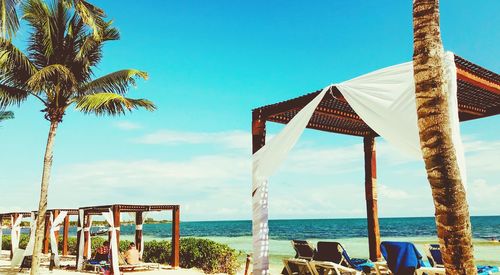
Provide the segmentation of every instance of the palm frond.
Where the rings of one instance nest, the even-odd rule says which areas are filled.
[[[54,36],[51,22],[52,16],[49,6],[43,0],[27,0],[23,6],[23,10],[24,14],[23,17],[34,30],[30,38],[30,43],[29,47],[30,51],[34,51],[43,57],[51,56],[54,52]],[[43,64],[39,64],[43,66],[45,63]]]
[[[103,10],[83,0],[74,0],[74,7],[82,19],[93,31],[94,38],[97,40],[100,40],[102,34],[102,30],[105,25],[105,21],[103,19],[105,15]]]
[[[2,84],[0,84],[0,109],[2,109],[8,106],[15,105],[19,105],[27,99],[30,93],[29,92],[22,89],[17,88]]]
[[[131,111],[135,109],[143,108],[149,111],[153,111],[157,109],[153,102],[145,99],[133,99],[127,98],[121,95],[113,93],[97,93],[95,94],[87,95],[73,99],[75,100],[72,101],[76,102],[76,109],[83,112],[87,114],[104,115],[118,115],[125,114],[126,111]]]
[[[38,71],[34,64],[30,60],[23,52],[16,47],[8,40],[4,38],[0,38],[0,74],[4,81],[11,81],[19,83],[23,83],[30,77]]]
[[[13,119],[14,117],[14,113],[10,111],[0,111],[0,121],[9,119]]]
[[[18,30],[19,26],[19,19],[17,15],[17,11],[16,7],[20,2],[22,0],[0,0],[0,29],[3,37],[12,38]]]
[[[73,74],[68,68],[63,65],[59,64],[54,64],[43,68],[37,72],[27,81],[27,85],[31,90],[36,91],[40,91],[45,89],[49,89],[49,90],[53,88],[54,83],[65,84],[72,86],[76,85],[76,80]]]
[[[147,79],[148,77],[147,73],[145,72],[133,69],[127,69],[114,72],[104,76],[96,79],[88,83],[81,87],[80,92],[84,94],[88,94],[101,92],[123,94],[127,92],[130,85],[136,86],[135,78],[140,78]]]

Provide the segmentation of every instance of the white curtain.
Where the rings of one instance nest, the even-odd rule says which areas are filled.
[[[24,252],[24,257],[27,256],[32,256],[33,254],[35,237],[36,225],[35,213],[33,212],[32,211],[30,218],[30,235],[28,243]]]
[[[423,159],[420,147],[416,108],[415,87],[412,62],[408,62],[375,71],[367,74],[335,85],[346,99],[349,104],[365,123],[393,146],[416,159]],[[463,146],[460,135],[459,124],[457,94],[456,69],[454,61],[454,53],[446,52],[444,61],[446,76],[448,84],[449,108],[452,136],[462,180],[465,185],[467,179]]]
[[[88,226],[87,224],[84,228],[84,232],[88,232],[88,240],[87,245],[88,257],[90,260],[92,253],[91,233],[91,229],[93,220],[93,216],[91,215],[89,215],[88,218]]]
[[[19,248],[20,230],[21,229],[20,224],[23,217],[23,216],[24,215],[20,214],[15,221],[13,216],[11,216],[11,226],[12,224],[11,231],[11,242],[12,250],[15,254],[15,251]]]
[[[268,230],[268,190],[267,183],[268,179],[279,167],[286,157],[288,153],[295,144],[307,125],[314,111],[330,87],[327,87],[298,113],[285,127],[282,131],[267,144],[259,150],[253,155],[252,188],[252,197],[253,219],[252,227],[253,237],[253,274],[269,274],[269,264],[268,255],[269,249]]]
[[[413,76],[413,62],[409,62],[376,71],[335,85],[339,90],[356,113],[374,130],[392,145],[401,151],[422,159],[422,154],[420,150],[415,99],[415,86]],[[269,177],[275,172],[285,159],[287,154],[297,141],[326,92],[332,85],[324,89],[289,122],[284,129],[267,144],[253,155],[252,192],[253,223],[252,227],[253,237],[253,255],[254,261],[253,274],[268,274],[268,252],[269,248],[268,233],[268,201],[267,186]],[[465,159],[459,129],[456,75],[453,53],[447,52],[445,56],[446,75],[448,83],[449,108],[453,140],[455,146],[458,163],[463,182],[466,183]]]
[[[117,238],[116,231],[121,229],[119,227],[115,227],[113,213],[111,209],[109,209],[109,212],[103,212],[102,214],[110,226],[111,237],[110,244],[112,260],[113,272],[115,274],[120,274],[119,265],[119,258],[118,260],[119,254],[118,256],[119,250],[118,252],[119,247],[117,247]]]
[[[80,209],[79,210],[79,217],[78,221],[79,221],[77,229],[77,235],[78,233],[80,239],[79,244],[78,251],[77,270],[82,270],[83,262],[84,242],[84,229],[83,231],[84,223],[84,210]]]
[[[55,233],[59,231],[60,227],[59,226],[64,220],[64,219],[67,215],[67,211],[61,211],[58,216],[54,219],[53,214],[53,212],[50,213],[50,219],[51,225],[50,230],[50,234],[51,250],[54,255],[54,262],[56,267],[59,267],[58,243]]]

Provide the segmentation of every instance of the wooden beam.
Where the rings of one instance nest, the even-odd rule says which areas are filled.
[[[136,226],[135,233],[135,243],[138,250],[141,250],[141,246],[143,235],[143,228],[142,230],[143,222],[143,212],[136,212],[135,222]],[[142,225],[141,226],[139,229],[138,225]]]
[[[492,82],[482,78],[466,70],[459,67],[457,67],[457,79],[462,80],[476,86],[488,91],[496,94],[500,94],[500,85],[497,83]]]
[[[85,217],[84,228],[81,230],[84,230],[84,246],[83,257],[88,259],[89,258],[90,258],[92,252],[90,251],[88,251],[88,246],[90,238],[90,221],[91,217],[89,214],[85,214],[84,217]],[[89,228],[88,229],[88,230],[85,229]]]
[[[115,228],[120,228],[120,207],[119,205],[115,205],[112,207],[114,223]],[[116,230],[116,244],[119,249],[120,237],[120,229]]]
[[[266,119],[262,116],[262,112],[259,110],[252,112],[252,153],[255,153],[261,148],[265,145],[266,129]]]
[[[47,211],[45,217],[44,216],[45,221],[44,226],[44,232],[43,247],[42,252],[43,254],[47,254],[49,253],[50,235],[50,225],[51,227],[50,220],[50,211]]]
[[[62,254],[63,256],[67,256],[68,254],[68,241],[69,233],[70,219],[69,221],[70,216],[68,215],[67,215],[64,220],[63,229],[63,237]]]
[[[376,158],[375,139],[372,137],[367,137],[363,138],[364,144],[365,178],[365,196],[366,200],[368,232],[369,250],[370,260],[375,261],[381,258],[380,245],[380,233],[378,217],[377,195],[376,184]]]
[[[171,242],[172,246],[171,261],[171,265],[174,269],[179,267],[180,259],[179,260],[180,248],[180,209],[178,206],[172,210],[172,240]]]

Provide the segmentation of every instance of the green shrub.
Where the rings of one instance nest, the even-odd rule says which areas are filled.
[[[222,273],[235,274],[240,266],[238,258],[242,253],[231,248],[227,245],[206,239],[187,237],[189,238],[181,238],[180,243],[180,267],[185,268],[198,268],[207,273]],[[158,241],[154,240],[145,242],[145,247],[143,257],[143,261],[148,262],[166,264],[170,264],[171,260],[171,242],[166,240]],[[77,237],[70,237],[68,240],[68,251],[72,256],[77,254]],[[101,246],[107,238],[99,237],[92,237],[92,256],[96,249]],[[9,250],[11,246],[10,239],[10,235],[4,235],[2,239],[2,249]],[[20,241],[20,248],[25,248],[27,244],[29,236],[22,233]],[[124,240],[120,240],[120,251],[123,252],[129,248],[130,241]],[[62,236],[60,236],[58,245],[60,253],[62,251]]]

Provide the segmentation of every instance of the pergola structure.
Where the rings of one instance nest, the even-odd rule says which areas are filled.
[[[174,269],[179,267],[179,253],[180,231],[180,205],[139,205],[117,204],[109,205],[85,207],[80,208],[83,212],[84,219],[83,224],[88,227],[89,223],[89,217],[93,215],[100,215],[111,210],[113,214],[114,223],[114,227],[120,227],[120,213],[135,213],[136,219],[136,225],[143,225],[143,212],[172,211],[172,220],[171,265]],[[135,236],[135,242],[138,249],[141,249],[141,245],[143,236],[143,232],[142,227],[136,227]],[[85,232],[84,237],[84,251],[83,256],[87,257],[91,252],[87,250],[90,232]],[[116,244],[119,248],[119,237],[120,233],[119,229],[116,233]],[[81,241],[78,234],[77,241],[77,246],[78,248]],[[77,267],[79,257],[77,255]],[[109,235],[109,239],[111,242],[111,235]]]
[[[370,260],[375,261],[381,257],[380,248],[380,234],[378,216],[376,182],[376,160],[375,139],[378,135],[357,115],[342,95],[339,90],[333,87],[332,96],[326,95],[315,110],[307,126],[309,128],[334,133],[344,134],[363,138],[364,146],[365,176],[365,192],[367,215],[369,250]],[[457,69],[458,100],[459,114],[460,121],[466,121],[500,114],[500,75],[455,55],[454,59]],[[252,111],[252,146],[253,154],[265,145],[266,127],[266,121],[286,124],[306,105],[321,92],[317,91],[296,98],[257,108]]]
[[[45,216],[44,231],[44,235],[42,253],[46,254],[49,253],[50,241],[50,230],[51,226],[50,219],[50,214],[52,213],[54,220],[58,216],[60,212],[64,211],[68,213],[64,219],[63,226],[63,244],[62,255],[67,257],[68,253],[68,244],[69,234],[70,220],[70,216],[78,216],[78,209],[48,209]],[[59,236],[59,230],[55,231],[56,241]]]
[[[9,213],[1,213],[0,216],[0,230],[2,230],[1,227],[1,225],[4,219],[15,220],[21,215],[23,215],[23,218],[28,218],[31,216],[31,212],[11,212]],[[12,260],[13,254],[13,249],[11,246],[10,253],[10,257]],[[12,229],[12,223],[11,225],[11,231]]]

